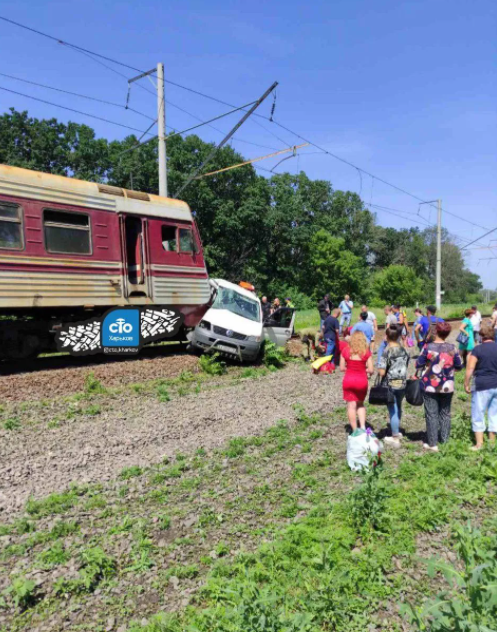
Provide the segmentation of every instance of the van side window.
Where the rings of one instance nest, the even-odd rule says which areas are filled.
[[[197,245],[194,237],[192,229],[188,228],[179,228],[179,240],[180,252],[188,252],[197,253],[198,251]]]
[[[24,245],[22,225],[22,212],[20,206],[1,202],[0,205],[0,248],[5,249],[23,249]]]
[[[163,249],[167,252],[177,252],[177,228],[174,226],[162,225],[161,232],[161,237],[162,245]]]

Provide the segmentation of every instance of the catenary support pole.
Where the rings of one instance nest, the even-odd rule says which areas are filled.
[[[441,307],[441,257],[442,241],[441,236],[442,230],[442,210],[441,199],[437,199],[437,243],[436,266],[436,305],[438,311]]]
[[[165,101],[164,78],[164,67],[163,63],[158,63],[157,68],[157,87],[158,109],[158,153],[159,175],[159,195],[167,197],[168,193],[167,186],[167,161],[166,150],[165,131],[166,127],[165,122]]]

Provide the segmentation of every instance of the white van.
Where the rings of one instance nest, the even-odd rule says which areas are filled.
[[[255,360],[260,353],[263,340],[267,339],[279,346],[284,346],[292,335],[296,310],[284,307],[275,311],[267,321],[263,322],[261,303],[259,299],[253,292],[222,279],[211,279],[211,283],[216,292],[216,297],[211,308],[207,311],[202,320],[189,336],[190,343],[195,348],[207,352],[216,352],[230,357],[248,361]]]

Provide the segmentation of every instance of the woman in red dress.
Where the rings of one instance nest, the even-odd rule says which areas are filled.
[[[341,351],[340,364],[340,370],[345,373],[343,384],[343,397],[347,404],[347,409],[348,419],[353,431],[357,429],[357,417],[359,421],[360,428],[365,429],[366,421],[366,410],[364,406],[364,402],[366,398],[368,389],[368,378],[373,374],[374,370],[372,355],[369,349],[368,341],[362,332],[355,332],[350,338],[349,345]]]

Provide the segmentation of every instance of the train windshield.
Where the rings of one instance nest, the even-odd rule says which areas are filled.
[[[212,306],[213,309],[225,309],[235,314],[253,321],[260,322],[260,307],[258,301],[249,298],[232,289],[224,288],[220,286],[218,290],[217,296]]]

